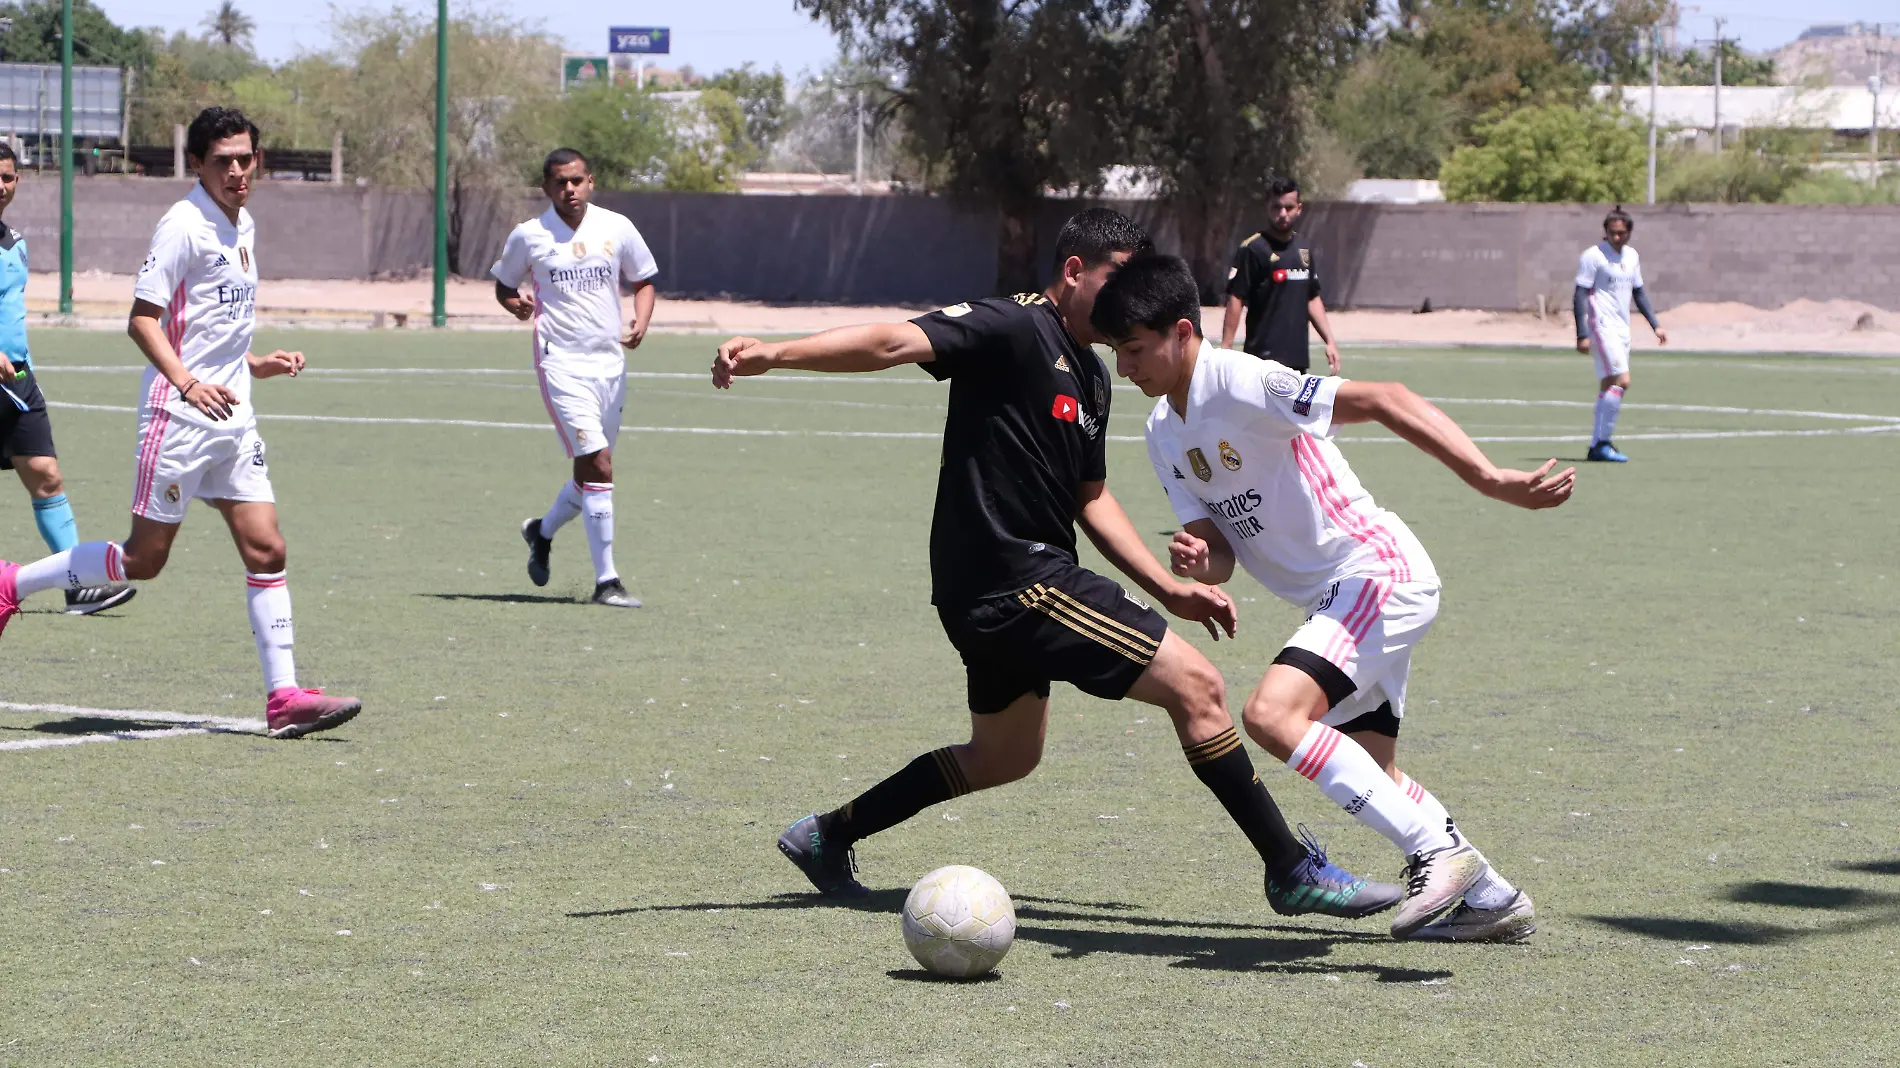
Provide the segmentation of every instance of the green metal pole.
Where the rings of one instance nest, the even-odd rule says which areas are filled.
[[[68,316],[73,313],[73,229],[74,225],[73,130],[73,23],[72,0],[64,0],[62,34],[61,117],[62,130],[60,252],[61,274],[59,312]]]
[[[435,233],[433,309],[432,322],[435,327],[446,326],[446,287],[448,271],[447,150],[448,42],[448,0],[438,0],[437,52],[436,59],[435,174]]]

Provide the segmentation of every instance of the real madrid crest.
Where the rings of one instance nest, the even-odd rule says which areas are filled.
[[[1212,476],[1212,470],[1201,449],[1197,448],[1187,450],[1187,458],[1193,472],[1201,481],[1206,482],[1210,481]]]
[[[1219,441],[1219,453],[1224,467],[1231,471],[1239,471],[1242,465],[1241,457],[1227,441]]]

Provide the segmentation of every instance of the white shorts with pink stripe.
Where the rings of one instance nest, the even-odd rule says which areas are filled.
[[[606,376],[567,373],[542,363],[537,366],[543,400],[569,458],[587,455],[613,447],[620,432],[625,395],[625,374]]]
[[[269,478],[265,445],[254,426],[237,429],[217,429],[190,424],[173,418],[162,408],[142,415],[132,503],[133,515],[173,525],[182,523],[190,499],[274,502],[274,492]]]
[[[1338,580],[1286,645],[1312,652],[1338,667],[1356,685],[1356,691],[1330,710],[1321,721],[1331,726],[1340,726],[1389,702],[1394,716],[1402,716],[1413,648],[1429,631],[1438,612],[1440,587],[1436,581],[1395,581],[1391,576],[1353,576]]]

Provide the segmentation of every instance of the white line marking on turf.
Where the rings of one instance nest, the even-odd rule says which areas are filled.
[[[0,701],[0,710],[78,716],[134,723],[174,723],[182,726],[167,729],[111,731],[76,735],[0,742],[0,751],[36,749],[128,740],[141,740],[236,732],[262,735],[268,727],[264,720],[146,710],[105,709],[61,704],[35,704]]]

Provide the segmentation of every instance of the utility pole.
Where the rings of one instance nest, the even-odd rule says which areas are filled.
[[[854,169],[854,194],[862,196],[864,192],[864,91],[860,88],[856,93],[855,128],[856,139]]]
[[[1713,19],[1715,25],[1714,58],[1713,68],[1714,78],[1713,100],[1714,142],[1715,151],[1719,154],[1722,149],[1721,92],[1723,81],[1722,71],[1724,44],[1722,30],[1725,18],[1718,16]]]
[[[1874,28],[1874,40],[1873,49],[1874,71],[1869,83],[1872,97],[1870,117],[1870,140],[1871,182],[1877,184],[1881,176],[1881,168],[1878,139],[1880,98],[1883,87],[1882,64],[1884,56],[1883,26],[1877,23]]]
[[[73,314],[73,238],[74,216],[72,72],[73,60],[73,13],[72,0],[63,0],[61,50],[62,62],[61,85],[61,211],[60,234],[61,274],[59,312],[63,317]]]
[[[1646,203],[1652,205],[1656,202],[1657,149],[1657,125],[1660,35],[1660,23],[1652,26],[1650,46],[1651,57],[1651,76],[1649,118]]]
[[[446,326],[446,287],[448,271],[447,154],[448,40],[449,27],[448,0],[438,0],[438,13],[436,50],[434,238],[432,325],[439,328]]]

